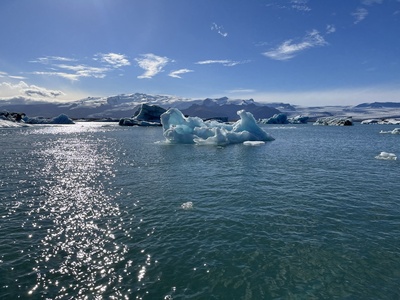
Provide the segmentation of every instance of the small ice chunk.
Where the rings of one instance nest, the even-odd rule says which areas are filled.
[[[244,145],[249,146],[260,146],[265,144],[265,142],[263,141],[247,141],[243,142]]]
[[[186,202],[181,205],[181,208],[185,210],[188,210],[193,208],[193,202],[189,201],[190,202]]]
[[[397,160],[397,156],[394,153],[382,152],[377,156],[375,156],[376,159],[389,160]]]

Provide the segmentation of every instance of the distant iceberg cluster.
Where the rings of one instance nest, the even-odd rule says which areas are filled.
[[[260,120],[259,123],[266,124],[305,124],[309,121],[309,117],[300,115],[290,118],[288,118],[286,114],[280,113],[281,114],[276,114],[269,118]]]
[[[23,127],[30,126],[27,124],[74,124],[73,120],[68,117],[68,116],[64,114],[60,114],[60,115],[54,118],[34,117],[29,117],[24,113],[10,113],[6,111],[0,111],[0,128]]]
[[[257,125],[256,121],[252,114],[243,110],[236,112],[241,119],[232,124],[220,123],[216,121],[204,121],[200,118],[196,117],[185,117],[179,109],[172,108],[161,115],[161,121],[163,128],[163,132],[164,136],[169,143],[180,144],[215,145],[222,145],[242,143],[246,141],[271,141],[275,139]]]
[[[390,118],[386,119],[370,119],[364,120],[360,123],[363,124],[371,124],[388,125],[400,125],[400,119]]]
[[[383,152],[382,151],[379,155],[375,156],[376,159],[387,160],[397,160],[397,156],[393,153]]]

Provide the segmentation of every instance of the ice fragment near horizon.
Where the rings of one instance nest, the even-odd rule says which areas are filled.
[[[394,153],[382,152],[377,156],[375,156],[376,159],[389,160],[397,160],[397,156]]]
[[[220,123],[216,121],[204,121],[200,118],[196,117],[185,117],[179,109],[172,108],[161,115],[161,121],[164,132],[164,136],[168,142],[178,144],[218,145],[223,145],[241,143],[248,141],[271,141],[275,139],[257,125],[257,123],[252,114],[243,110],[237,112],[240,118],[237,122],[230,124]]]

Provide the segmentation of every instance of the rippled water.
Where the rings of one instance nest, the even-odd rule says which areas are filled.
[[[129,128],[100,123],[82,123],[71,126],[41,126],[25,128],[0,129],[1,150],[0,201],[0,299],[332,299],[400,299],[400,161],[386,161],[373,158],[382,151],[400,154],[400,136],[379,134],[380,129],[393,130],[393,126],[322,127],[309,125],[264,127],[277,140],[258,147],[235,145],[224,147],[184,145],[167,145],[157,142],[163,140],[161,128]]]

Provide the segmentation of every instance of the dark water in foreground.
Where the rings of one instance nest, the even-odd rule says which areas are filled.
[[[400,135],[379,134],[379,130],[392,130],[394,126],[319,127],[311,125],[264,127],[277,140],[258,147],[232,145],[225,147],[182,145],[166,145],[154,142],[163,140],[161,128],[130,128],[89,123],[70,126],[0,129],[1,152],[0,195],[0,299],[47,299],[400,299],[400,161],[386,161],[373,158],[382,151],[400,154]]]

